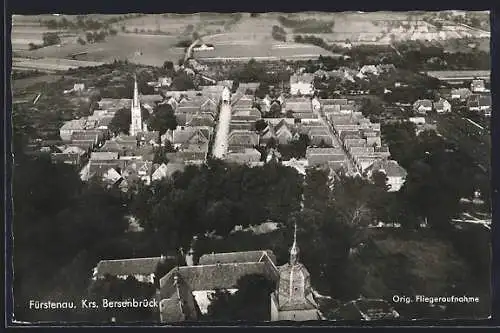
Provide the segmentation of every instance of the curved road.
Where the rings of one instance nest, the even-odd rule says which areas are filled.
[[[187,50],[184,58],[184,62],[186,62],[192,55],[193,49],[196,44],[201,41],[201,39],[197,39],[189,46]]]

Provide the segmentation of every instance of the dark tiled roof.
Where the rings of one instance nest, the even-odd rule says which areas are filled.
[[[414,107],[417,108],[421,106],[428,107],[426,108],[431,108],[432,106],[432,101],[427,99],[423,99],[425,100],[418,100],[414,103]]]
[[[259,137],[258,134],[248,131],[244,131],[234,130],[229,134],[228,143],[230,145],[235,145],[252,146],[257,145],[259,141]]]
[[[177,280],[173,279],[172,280],[173,293],[170,298],[164,299],[160,301],[160,306],[161,318],[163,322],[178,322],[186,320],[195,320],[198,318],[199,312],[198,308],[190,287],[182,277],[181,275]]]
[[[97,268],[97,276],[103,276],[107,274],[114,276],[125,275],[134,275],[139,274],[144,275],[151,274],[155,273],[158,265],[162,259],[161,257],[153,257],[149,258],[136,258],[132,259],[110,260],[103,260],[98,263]]]
[[[185,151],[183,152],[167,153],[166,155],[169,161],[176,162],[176,163],[180,162],[189,161],[196,161],[205,160],[207,153],[205,152],[197,152]]]
[[[97,141],[100,135],[100,132],[92,131],[74,131],[71,136],[71,140],[74,141],[88,140],[92,140]]]
[[[55,162],[59,162],[76,164],[79,163],[80,159],[80,157],[78,154],[58,153],[52,153],[51,156],[52,161]]]
[[[160,279],[160,293],[161,297],[169,297],[174,294],[175,290],[173,283],[174,274],[177,272],[193,291],[202,290],[213,290],[218,288],[225,289],[234,288],[241,277],[251,274],[258,274],[266,276],[273,280],[276,276],[269,276],[268,264],[263,262],[257,263],[234,263],[196,266],[185,266],[176,268]]]
[[[172,323],[181,322],[186,320],[183,310],[181,306],[182,301],[178,296],[174,296],[171,298],[166,298],[161,300],[159,304],[161,313],[161,321],[166,322]]]
[[[259,262],[262,258],[264,254],[270,257],[275,264],[276,258],[271,250],[263,250],[261,251],[232,252],[226,253],[221,253],[205,254],[200,257],[199,261],[199,265],[207,265],[219,263],[238,263]]]
[[[406,177],[407,173],[405,169],[399,165],[396,161],[392,160],[378,160],[373,163],[371,169],[375,171],[380,171],[384,172],[387,176],[388,177]]]
[[[313,74],[305,73],[307,74],[297,75],[292,75],[290,78],[290,83],[296,83],[300,82],[311,83],[314,81],[314,76]]]
[[[112,160],[104,161],[106,160],[90,161],[89,164],[89,169],[88,173],[89,177],[95,177],[93,176],[102,177],[109,169],[113,169],[117,170],[122,169],[126,166],[126,161],[117,159],[118,160]]]
[[[206,126],[213,127],[215,124],[213,117],[207,114],[205,115],[198,115],[193,117],[187,124],[187,125],[192,126]]]

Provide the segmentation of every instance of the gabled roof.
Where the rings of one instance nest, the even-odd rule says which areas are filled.
[[[276,273],[269,269],[267,262],[254,262],[250,263],[234,263],[207,265],[191,266],[186,266],[175,268],[162,278],[160,280],[160,297],[169,298],[175,293],[175,289],[173,285],[174,275],[178,274],[193,291],[221,289],[230,289],[236,287],[239,279],[245,275],[254,274],[264,275],[274,281],[278,281]]]
[[[124,135],[120,135],[115,138],[116,142],[121,143],[119,144],[126,143],[130,143],[137,144],[137,138],[136,136]]]
[[[181,104],[177,107],[176,112],[177,113],[196,114],[200,112],[201,111],[200,106],[185,106]]]
[[[186,124],[188,126],[203,126],[212,127],[216,124],[212,115],[207,113],[202,113],[192,117]]]
[[[348,100],[346,99],[321,99],[320,101],[322,105],[346,105],[348,104]]]
[[[405,169],[398,164],[397,161],[391,160],[376,160],[370,168],[371,171],[380,171],[386,174],[387,177],[406,177],[407,173]]]
[[[259,141],[259,136],[255,133],[250,131],[242,130],[234,130],[229,133],[228,141],[229,145],[257,145]]]
[[[440,99],[439,101],[435,102],[434,103],[434,108],[438,110],[443,110],[445,108],[445,104],[448,104],[449,106],[449,102],[448,101],[444,99]]]
[[[276,264],[276,259],[273,252],[270,250],[260,250],[258,251],[230,252],[226,253],[217,253],[205,254],[200,257],[199,261],[199,265],[204,265],[232,263],[258,262],[262,261],[264,255],[267,255]]]
[[[107,274],[114,276],[126,275],[125,276],[138,274],[143,275],[153,274],[155,273],[159,263],[162,261],[162,257],[151,257],[147,258],[120,259],[116,260],[102,260],[97,264],[96,268],[96,272],[98,276],[104,276]]]
[[[72,120],[65,122],[61,128],[59,129],[64,130],[83,130],[85,126],[86,120],[82,118],[83,119],[78,119]]]
[[[456,89],[451,89],[451,95],[459,95],[462,97],[460,98],[465,98],[471,95],[473,93],[467,88],[460,88]]]
[[[109,160],[118,159],[118,153],[114,152],[92,152],[90,158],[92,160]]]
[[[152,167],[152,162],[150,161],[137,160],[133,160],[128,163],[127,164],[123,173],[132,174],[137,174],[144,173],[149,175],[151,171]]]
[[[86,153],[86,150],[83,149],[79,147],[73,146],[67,146],[62,152],[62,153],[67,154],[71,154],[82,155]]]
[[[201,152],[181,151],[177,151],[179,152],[171,153],[167,153],[166,155],[168,160],[173,162],[178,163],[193,161],[202,161],[206,159],[207,152]]]
[[[268,124],[268,126],[264,129],[260,135],[261,138],[271,137],[275,137],[276,134],[273,126]]]
[[[114,140],[109,140],[105,142],[105,143],[100,149],[100,151],[105,152],[121,152],[127,148],[125,145],[121,145],[117,142]]]
[[[313,74],[305,73],[301,75],[292,75],[290,78],[290,84],[299,83],[301,82],[306,83],[313,83],[314,79],[314,75]]]
[[[204,131],[204,130],[197,127],[192,127],[188,126],[183,128],[178,128],[173,131],[173,144],[182,144],[190,142],[195,143],[208,142],[209,140],[210,133],[208,130]]]
[[[71,141],[88,140],[97,140],[101,134],[100,132],[96,131],[87,131],[84,130],[80,131],[74,131],[71,136]]]
[[[428,108],[432,108],[432,101],[428,99],[424,99],[422,100],[418,100],[414,103],[414,107],[417,108],[419,108],[421,106]]]

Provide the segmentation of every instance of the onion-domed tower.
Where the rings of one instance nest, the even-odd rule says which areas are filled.
[[[310,275],[306,268],[299,260],[300,251],[297,242],[297,226],[295,223],[294,230],[294,240],[290,252],[290,256],[289,263],[279,267],[280,276],[277,290],[271,296],[271,320],[292,320],[297,321],[318,320],[320,319],[318,307],[313,297],[310,280]]]

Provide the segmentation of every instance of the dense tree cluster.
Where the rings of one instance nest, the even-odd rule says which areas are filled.
[[[174,114],[172,107],[168,104],[158,104],[155,108],[148,122],[149,126],[152,130],[158,131],[160,136],[164,134],[168,130],[172,130],[176,129],[177,125],[177,120]]]
[[[221,289],[217,290],[210,295],[210,303],[207,314],[203,318],[204,320],[228,322],[243,321],[255,322],[270,321],[270,294],[275,288],[274,282],[269,280],[264,276],[256,274],[252,274],[241,277],[236,286],[237,292],[232,294],[226,290]]]
[[[124,134],[128,134],[130,129],[131,119],[131,110],[128,108],[122,108],[116,112],[111,121],[109,125],[110,131],[116,135],[120,134],[120,133]],[[142,119],[146,121],[149,119],[150,114],[146,109],[142,108],[141,110],[142,114]]]
[[[327,173],[322,170],[314,169],[308,171],[305,179],[304,190],[304,209],[294,213],[288,221],[290,229],[293,222],[298,224],[302,260],[310,271],[313,283],[321,292],[333,295],[339,299],[347,299],[356,297],[360,286],[354,282],[356,275],[349,275],[350,254],[358,249],[367,239],[367,227],[369,223],[378,219],[387,220],[388,208],[384,207],[391,199],[385,185],[385,177],[381,182],[371,183],[359,177],[351,178],[342,176],[334,181],[330,180]]]
[[[331,33],[334,25],[334,21],[324,21],[313,19],[303,19],[299,20],[295,19],[291,19],[284,16],[279,16],[278,21],[284,26],[293,29],[294,33]]]
[[[53,45],[60,44],[61,40],[58,34],[56,33],[51,32],[47,32],[43,34],[43,46],[48,46]]]
[[[286,31],[282,28],[280,26],[274,25],[272,28],[272,38],[278,41],[286,41]]]
[[[86,41],[89,43],[96,43],[105,41],[107,35],[108,36],[110,34],[108,31],[104,30],[99,30],[101,31],[90,31],[86,33]]]
[[[219,235],[225,236],[237,225],[247,226],[259,224],[269,219],[279,222],[285,222],[290,212],[296,210],[299,204],[300,190],[300,177],[293,169],[274,165],[268,165],[262,168],[252,168],[245,166],[227,165],[217,161],[212,161],[207,165],[199,167],[189,165],[184,172],[174,174],[173,180],[165,179],[148,187],[141,188],[131,207],[134,214],[146,230],[159,234],[172,249],[182,245],[186,245],[193,235],[214,231]]]
[[[449,143],[432,131],[425,131],[416,136],[415,131],[415,125],[408,123],[400,124],[386,124],[382,130],[384,141],[388,143],[392,157],[396,160],[409,172],[404,186],[400,191],[400,197],[406,204],[406,209],[407,220],[410,225],[418,219],[426,219],[430,226],[439,229],[450,229],[451,218],[456,217],[460,210],[459,200],[463,197],[471,197],[476,188],[483,184],[477,181],[478,170],[473,161],[469,156]],[[484,193],[488,198],[489,188],[485,188]],[[458,183],[457,179],[462,179]]]
[[[52,163],[49,156],[29,157],[17,152],[13,174],[13,203],[14,269],[15,273],[14,290],[16,318],[29,321],[44,320],[58,320],[57,312],[50,313],[31,310],[25,305],[34,298],[43,299],[60,299],[60,295],[64,295],[66,301],[72,300],[79,302],[88,283],[91,270],[102,254],[94,252],[96,246],[106,247],[110,240],[123,234],[128,225],[124,217],[126,210],[126,200],[119,191],[106,190],[101,184],[91,184],[85,187],[81,182],[77,172],[72,166]]]

